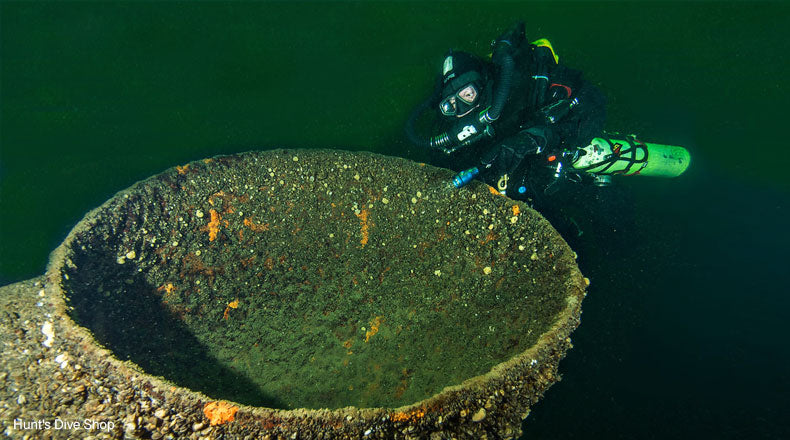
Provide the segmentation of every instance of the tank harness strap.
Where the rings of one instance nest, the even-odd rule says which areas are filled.
[[[625,137],[631,148],[625,151],[631,153],[629,165],[624,170],[617,172],[627,176],[632,175],[638,175],[646,165],[647,167],[649,151],[645,144],[637,139],[633,134]],[[637,148],[643,150],[644,155],[641,160],[635,160]],[[640,164],[638,168],[633,172],[629,173],[630,169],[636,164]]]
[[[628,176],[639,174],[643,168],[647,167],[649,152],[647,146],[633,135],[627,135],[625,139],[629,147],[625,149],[622,148],[622,144],[616,144],[607,136],[603,138],[607,143],[612,151],[612,154],[605,160],[580,169],[580,171],[587,171],[594,168],[597,168],[605,164],[604,168],[595,172],[595,174],[605,174],[613,165],[619,161],[627,161],[628,165],[622,170],[613,171],[611,174],[620,174]],[[644,155],[642,159],[636,159],[636,154],[639,149],[643,150]],[[639,168],[630,173],[632,166],[639,164]]]
[[[549,87],[550,83],[549,73],[553,66],[550,68],[552,60],[557,65],[558,59],[547,39],[540,39],[532,43],[532,59],[535,66],[534,73],[531,77],[534,81],[532,101],[529,108],[538,109],[544,106],[546,92]]]
[[[563,89],[566,93],[566,98],[570,98],[572,94],[572,88],[564,84],[556,83],[552,83],[549,87],[550,90],[555,87],[559,87]]]

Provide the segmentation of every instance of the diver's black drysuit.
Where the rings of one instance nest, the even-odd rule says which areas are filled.
[[[434,94],[412,113],[406,128],[407,136],[416,144],[429,147],[436,164],[458,171],[478,167],[482,180],[511,197],[542,205],[542,199],[555,190],[563,179],[574,154],[602,132],[605,119],[605,97],[598,89],[582,78],[581,72],[559,64],[550,44],[544,39],[529,44],[524,37],[524,23],[520,23],[494,41],[491,61],[483,61],[481,103],[480,108],[461,118],[439,115],[440,135],[426,138],[416,134],[415,124],[420,115],[430,108],[437,109],[446,92],[448,80],[445,72],[445,85],[439,83]],[[461,141],[461,132],[468,129],[470,124],[475,135]],[[484,114],[493,110],[498,113],[487,119]]]

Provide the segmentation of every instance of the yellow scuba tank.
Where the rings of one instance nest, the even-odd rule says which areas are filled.
[[[690,155],[687,149],[679,146],[666,145],[639,141],[635,136],[629,135],[619,139],[604,137],[594,138],[588,146],[582,148],[572,165],[574,169],[595,175],[642,175],[664,177],[676,177],[682,174],[688,167],[690,163]]]

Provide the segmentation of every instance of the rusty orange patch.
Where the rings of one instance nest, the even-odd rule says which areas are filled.
[[[369,210],[365,209],[362,209],[359,214],[356,214],[360,221],[361,231],[362,235],[362,239],[360,241],[363,247],[368,243],[369,235],[369,224],[368,220],[369,214]]]
[[[390,419],[396,422],[411,421],[415,421],[421,419],[425,414],[425,409],[416,409],[408,412],[399,411],[394,413],[390,416]]]
[[[220,217],[219,213],[215,210],[211,208],[210,213],[211,219],[207,226],[209,234],[209,241],[212,242],[215,240],[219,231],[220,223]]]
[[[250,218],[248,217],[243,220],[243,224],[251,229],[255,232],[259,232],[268,231],[269,229],[269,225],[268,223],[264,224],[256,223]]]
[[[178,174],[183,175],[187,172],[190,166],[188,163],[187,165],[181,166],[176,166],[176,171],[177,169]]]
[[[223,198],[225,195],[224,191],[221,190],[213,194],[208,198],[208,202],[213,206],[215,205],[215,203],[213,199],[215,197]]]
[[[221,401],[208,402],[204,407],[203,412],[205,416],[209,421],[211,426],[219,425],[233,421],[238,410],[238,406],[234,406],[227,402]]]
[[[225,309],[223,313],[223,319],[228,319],[230,309],[234,309],[238,308],[239,304],[239,300],[237,299],[227,304]]]
[[[513,205],[512,207],[512,211],[514,216],[518,216],[520,212],[520,209],[518,205]]]
[[[503,194],[493,187],[489,186],[488,185],[489,192],[490,192],[495,195],[502,196],[504,196],[504,194]]]
[[[164,291],[167,293],[171,293],[173,292],[175,288],[173,284],[174,283],[168,283],[166,284],[161,286],[156,290],[159,291]]]
[[[488,233],[484,239],[478,242],[482,245],[483,245],[497,238],[497,235],[492,232],[488,232]]]
[[[383,316],[376,316],[371,320],[370,325],[370,329],[366,331],[366,335],[365,340],[366,344],[370,339],[371,337],[378,333],[379,328],[383,321]]]

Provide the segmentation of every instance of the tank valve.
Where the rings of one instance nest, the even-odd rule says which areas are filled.
[[[599,187],[603,187],[610,186],[612,183],[612,176],[608,175],[596,175],[594,178],[593,182],[595,186]]]

